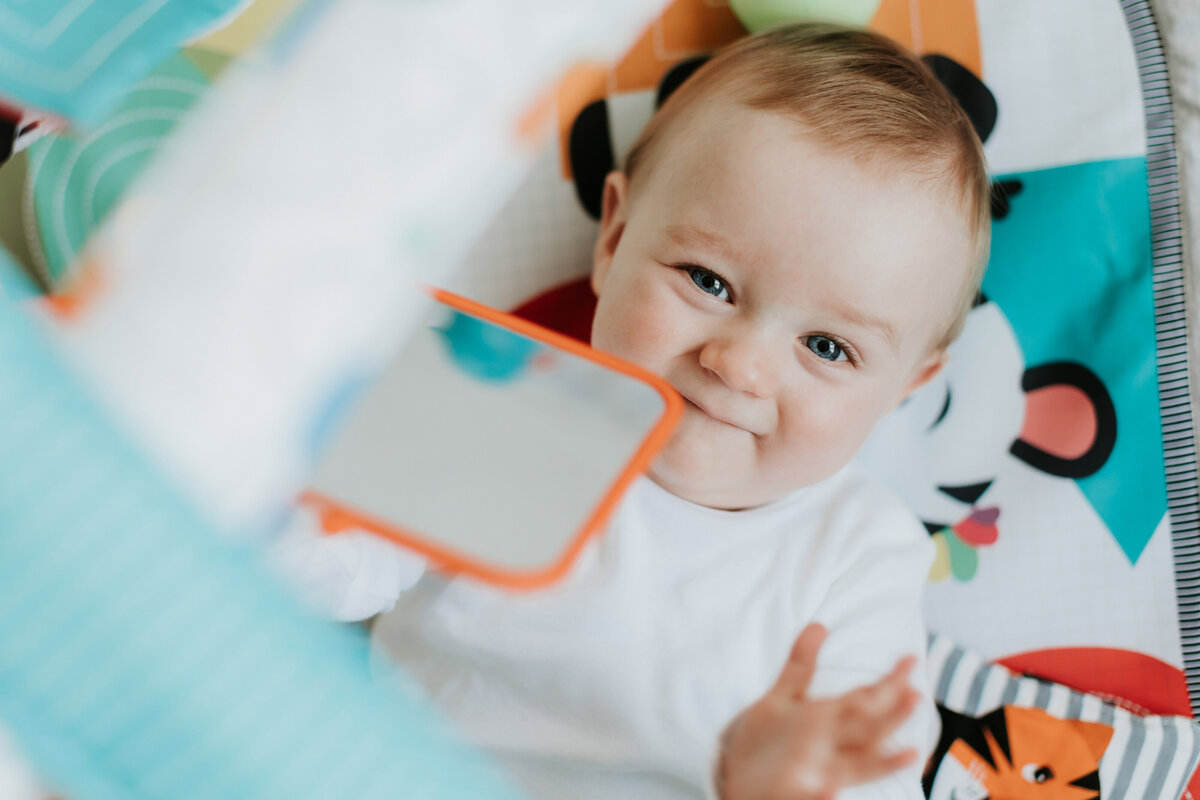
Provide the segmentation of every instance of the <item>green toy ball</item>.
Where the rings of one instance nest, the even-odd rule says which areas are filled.
[[[865,27],[873,17],[882,0],[729,0],[731,9],[748,31],[753,33],[788,22],[805,21],[818,21],[831,22],[856,27]]]

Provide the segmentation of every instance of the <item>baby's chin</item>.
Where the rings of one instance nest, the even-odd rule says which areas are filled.
[[[769,505],[799,490],[824,480],[843,466],[830,461],[817,464],[809,463],[802,459],[764,460],[764,454],[751,443],[714,437],[676,437],[671,440],[658,455],[647,470],[647,476],[668,492],[690,502],[720,510],[743,510]]]
[[[720,510],[739,511],[766,505],[791,493],[785,489],[775,492],[764,490],[762,486],[741,485],[727,480],[713,480],[711,475],[697,475],[671,468],[671,464],[658,461],[647,471],[647,476],[665,490],[680,498],[696,504]]]

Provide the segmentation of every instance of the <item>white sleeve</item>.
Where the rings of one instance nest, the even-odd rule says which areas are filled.
[[[926,634],[922,617],[921,598],[935,549],[921,525],[906,512],[895,518],[877,514],[871,525],[887,524],[892,530],[854,533],[865,545],[831,586],[817,610],[814,620],[826,626],[830,634],[822,647],[810,692],[812,696],[835,696],[873,682],[888,673],[899,659],[910,654],[918,658],[910,681],[923,697],[912,714],[889,739],[889,746],[896,750],[915,747],[919,758],[907,768],[874,782],[839,791],[838,800],[922,800],[921,777],[926,761],[937,739],[939,722],[932,698],[925,666]]]
[[[268,547],[267,561],[316,613],[338,621],[357,621],[391,610],[402,592],[414,585],[425,571],[426,563],[421,557],[382,538],[364,531],[350,531],[327,536],[321,528],[317,514],[310,509],[300,508],[279,537]]]
[[[6,729],[0,727],[0,796],[8,800],[45,800],[51,796],[49,792],[43,788],[16,742]]]

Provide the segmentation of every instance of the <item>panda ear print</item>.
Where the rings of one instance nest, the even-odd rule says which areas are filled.
[[[615,156],[610,124],[608,102],[602,99],[587,105],[575,118],[568,136],[568,153],[576,196],[586,213],[595,220],[600,220],[603,188],[607,174],[615,168]],[[661,106],[668,96],[710,58],[705,54],[678,63],[668,70],[660,82],[656,95],[655,108]]]
[[[660,108],[669,96],[700,67],[710,59],[710,55],[706,54],[682,61],[676,64],[667,71],[660,82],[656,96],[655,107]]]
[[[577,198],[587,214],[597,221],[601,218],[601,206],[604,183],[608,173],[614,169],[613,145],[611,140],[607,101],[597,100],[585,107],[577,116],[571,127],[568,142],[568,153]]]
[[[985,84],[968,69],[950,57],[938,54],[922,55],[922,60],[959,103],[967,114],[981,141],[987,141],[996,123],[998,109],[995,97]]]
[[[1107,389],[1099,377],[1085,366],[1076,362],[1062,361],[1027,368],[1021,381],[1026,397],[1026,416],[1021,433],[1010,449],[1011,454],[1038,470],[1059,477],[1079,479],[1093,474],[1105,465],[1114,448],[1118,430],[1115,406]]]

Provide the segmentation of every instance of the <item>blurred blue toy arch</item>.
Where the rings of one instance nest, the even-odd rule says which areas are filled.
[[[402,687],[368,676],[365,635],[310,618],[266,572],[245,537],[276,527],[312,463],[312,431],[343,384],[378,367],[420,304],[415,281],[437,282],[460,260],[464,229],[482,228],[528,166],[530,143],[512,133],[533,101],[578,57],[613,58],[654,11],[638,3],[528,3],[515,10],[484,2],[405,4],[361,0],[243,3],[236,0],[0,3],[0,94],[14,121],[11,138],[30,177],[26,206],[39,212],[32,244],[15,247],[25,265],[0,257],[1,453],[10,466],[0,474],[0,627],[0,718],[15,737],[0,749],[0,782],[6,797],[41,796],[22,759],[69,798],[382,797],[515,797],[508,784]],[[136,350],[145,356],[140,372],[168,394],[129,405],[128,360]],[[137,199],[110,216],[104,241],[88,238],[137,173]],[[408,176],[409,192],[355,178],[381,174]],[[431,110],[428,93],[487,100]],[[289,14],[273,44],[248,46]],[[346,148],[343,157],[312,161],[333,143]],[[57,290],[52,303],[32,302],[39,285]],[[154,330],[161,346],[124,348]],[[461,141],[445,135],[451,130],[479,132]]]
[[[388,797],[515,797],[505,781],[403,685],[370,673],[366,633],[313,620],[263,569],[255,549],[288,513],[335,413],[411,332],[427,299],[415,284],[438,284],[498,308],[586,275],[594,229],[588,197],[644,124],[674,68],[762,25],[831,14],[891,35],[923,56],[976,122],[995,178],[992,266],[948,370],[880,426],[863,457],[923,518],[938,549],[926,606],[939,702],[995,723],[993,705],[1068,706],[1075,720],[1119,728],[1097,768],[1106,796],[1180,796],[1200,753],[1193,717],[1200,704],[1200,514],[1188,378],[1186,295],[1182,212],[1200,232],[1200,212],[1182,207],[1174,130],[1200,128],[1194,104],[1173,103],[1164,40],[1199,59],[1200,20],[1182,10],[1185,1],[871,0],[856,3],[614,0],[400,3],[393,0],[0,0],[0,90],[13,158],[0,169],[0,193],[19,221],[0,232],[0,510],[0,719],[13,737],[0,739],[0,795],[34,798],[40,791],[22,761],[67,798]],[[1096,704],[1079,693],[1116,698],[1145,712],[1131,721]],[[1001,678],[989,660],[1043,680]]]

